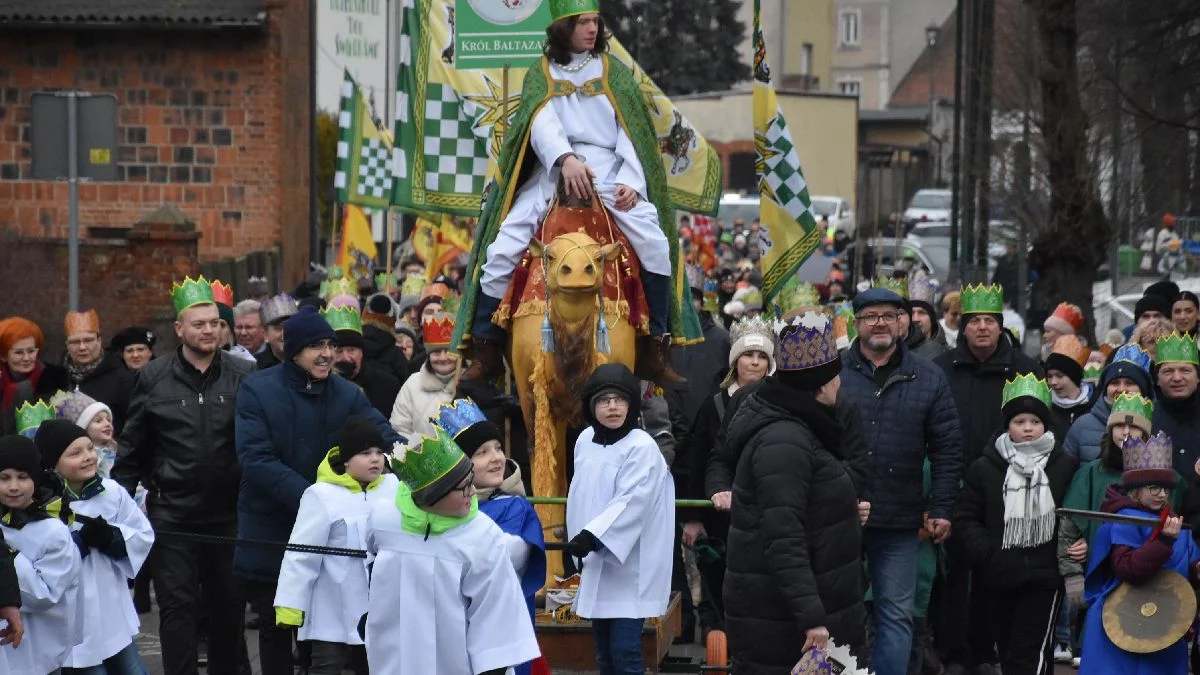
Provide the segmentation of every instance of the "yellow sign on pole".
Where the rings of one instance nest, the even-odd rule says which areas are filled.
[[[111,163],[111,150],[108,148],[91,148],[89,154],[91,164],[106,165]]]

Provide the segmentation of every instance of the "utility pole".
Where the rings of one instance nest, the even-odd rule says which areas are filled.
[[[976,129],[978,143],[976,176],[978,181],[978,236],[976,246],[976,261],[980,274],[986,276],[989,262],[988,250],[991,190],[992,120],[995,25],[995,0],[980,0],[979,41],[979,98],[978,121]],[[1018,296],[1022,290],[1017,289]]]
[[[964,37],[964,0],[957,0],[956,13],[953,118],[951,165],[950,257],[950,275],[957,278],[960,282],[965,279],[963,261],[959,254],[960,234],[960,216],[961,164],[960,160],[961,146],[962,106],[962,68]]]
[[[963,167],[965,174],[962,181],[963,203],[963,253],[964,283],[977,281],[974,271],[975,257],[974,250],[975,234],[977,165],[976,161],[977,149],[978,103],[979,87],[978,20],[980,12],[979,0],[966,3],[965,25],[967,33],[964,37],[964,69],[963,78],[965,105],[964,111],[963,150]]]

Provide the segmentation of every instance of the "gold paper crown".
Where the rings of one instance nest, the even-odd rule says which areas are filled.
[[[349,295],[354,297],[358,297],[358,286],[354,281],[348,278],[343,277],[335,279],[328,280],[322,284],[321,297],[327,301],[339,295]]]
[[[68,312],[65,317],[64,323],[65,333],[68,337],[76,333],[83,332],[92,332],[98,334],[100,333],[100,324],[98,316],[94,309],[90,309],[85,312]]]
[[[772,305],[779,310],[781,315],[797,309],[815,307],[820,305],[820,295],[816,288],[811,284],[799,281],[798,277],[792,276],[772,301]]]
[[[1003,287],[997,283],[987,286],[980,285],[968,285],[961,290],[961,314],[1003,314]]]
[[[1082,367],[1086,365],[1091,352],[1090,348],[1077,335],[1063,335],[1056,339],[1053,346],[1052,353],[1063,355],[1079,364]]]
[[[906,280],[889,277],[878,277],[874,284],[874,287],[889,290],[895,293],[905,300],[909,298],[909,288]]]
[[[1052,407],[1052,402],[1050,390],[1046,381],[1031,373],[1027,373],[1019,376],[1005,383],[1002,395],[1002,408],[1016,398],[1031,397],[1040,401],[1048,408]]]
[[[1200,356],[1197,351],[1197,344],[1194,338],[1177,332],[1173,332],[1168,336],[1160,338],[1156,341],[1154,362],[1157,364],[1172,363],[1188,363],[1200,366]]]
[[[206,304],[215,304],[211,283],[202,275],[195,279],[188,277],[181,283],[174,283],[171,290],[174,307],[177,316],[187,309],[197,305]]]
[[[425,286],[426,281],[424,276],[419,274],[410,274],[402,281],[400,292],[401,296],[413,296],[419,298],[422,290]]]

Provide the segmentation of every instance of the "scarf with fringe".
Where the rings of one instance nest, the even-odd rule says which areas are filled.
[[[1052,432],[1047,432],[1040,438],[1026,443],[1013,443],[1008,433],[1003,434],[996,439],[995,446],[999,454],[1008,464],[1003,486],[1004,522],[1002,549],[1033,547],[1048,542],[1054,537],[1056,520],[1055,505],[1048,478],[1044,470],[1049,457],[1055,446],[1055,438]]]

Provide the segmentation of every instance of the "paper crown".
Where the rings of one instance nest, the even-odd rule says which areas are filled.
[[[788,322],[774,321],[774,329],[778,335],[780,349],[777,361],[777,371],[798,371],[825,365],[839,358],[836,339],[833,328],[833,322],[823,314],[811,311]]]
[[[1193,337],[1176,332],[1172,332],[1169,336],[1159,338],[1156,343],[1154,360],[1155,364],[1174,363],[1189,363],[1200,367],[1200,354],[1198,354],[1196,341]]]
[[[76,424],[80,424],[80,418],[87,409],[93,405],[102,406],[95,399],[79,390],[68,392],[59,390],[49,399],[48,404],[54,408],[58,419],[66,420]]]
[[[936,295],[938,288],[938,284],[936,278],[925,274],[914,274],[909,277],[908,284],[908,292],[907,299],[913,302],[923,302],[931,306],[935,306]]]
[[[42,422],[55,419],[56,415],[54,408],[44,401],[40,400],[33,404],[27,401],[15,410],[15,423],[17,433],[32,439]]]
[[[1176,474],[1173,467],[1173,445],[1171,439],[1160,430],[1158,433],[1144,440],[1133,435],[1127,436],[1122,444],[1123,470],[1121,481],[1123,486],[1131,486],[1151,484],[1165,484],[1173,486],[1176,482]]]
[[[703,292],[705,281],[705,273],[702,267],[695,265],[687,265],[686,270],[689,287],[692,291],[696,291]]]
[[[430,419],[436,426],[446,431],[451,438],[457,438],[462,432],[478,423],[484,423],[489,421],[480,408],[469,398],[456,399],[448,403],[442,403],[435,416]]]
[[[701,310],[706,312],[715,313],[719,312],[719,303],[718,284],[715,280],[709,279],[705,281]]]
[[[1098,382],[1103,370],[1102,364],[1091,362],[1084,366],[1083,380],[1094,383]]]
[[[321,284],[320,296],[327,301],[334,297],[341,295],[349,295],[357,297],[358,293],[358,285],[353,280],[344,277],[327,280]]]
[[[743,338],[747,336],[760,336],[768,343],[773,343],[774,339],[774,330],[772,324],[760,316],[753,317],[745,317],[735,321],[731,327],[729,336],[731,344],[736,343]]]
[[[439,297],[444,299],[452,295],[452,292],[448,285],[442,282],[434,282],[424,286],[420,292],[420,298],[435,297]]]
[[[403,281],[400,288],[401,296],[411,296],[419,298],[425,285],[425,276],[418,274],[409,274]]]
[[[997,283],[988,286],[980,285],[969,285],[961,289],[961,314],[1003,314],[1003,287]]]
[[[754,309],[761,310],[763,306],[763,296],[761,290],[756,287],[749,287],[740,293],[740,298],[736,293],[734,299],[742,302],[745,309],[750,310]]]
[[[435,427],[433,437],[422,436],[419,447],[412,447],[397,443],[393,448],[394,455],[391,461],[392,471],[414,492],[426,488],[448,473],[466,457],[462,450],[447,433],[443,428]]]
[[[85,312],[67,312],[64,322],[65,335],[69,337],[75,333],[86,332],[100,333],[100,323],[96,310],[92,309]]]
[[[215,303],[212,286],[206,278],[202,275],[195,279],[186,276],[182,284],[174,283],[171,290],[174,308],[177,316],[187,309],[197,305]]]
[[[385,290],[388,286],[395,285],[395,275],[387,272],[380,272],[375,275],[375,288],[381,291]]]
[[[361,307],[357,296],[346,294],[340,294],[327,299],[327,307],[350,307],[357,310]]]
[[[1080,333],[1084,326],[1084,317],[1081,309],[1077,306],[1063,301],[1055,309],[1043,324],[1048,327],[1053,327],[1064,333]]]
[[[430,317],[425,317],[422,322],[422,328],[425,348],[430,351],[448,349],[451,343],[455,327],[455,315],[443,311],[436,313]]]
[[[1052,405],[1051,393],[1046,381],[1031,373],[1027,373],[1016,377],[1005,383],[1002,394],[1002,408],[1015,399],[1023,397],[1031,397],[1041,402],[1049,409]]]
[[[581,14],[590,13],[599,13],[599,0],[550,0],[550,9],[553,21]]]
[[[857,338],[858,334],[854,322],[854,312],[852,302],[846,301],[834,306],[835,326],[835,334],[839,339],[844,336],[848,341],[852,341]]]
[[[281,293],[268,299],[262,303],[261,308],[262,318],[264,325],[273,323],[291,316],[298,312],[298,302],[286,293]]]
[[[1135,415],[1144,418],[1148,425],[1153,418],[1154,405],[1151,400],[1138,394],[1120,393],[1113,401],[1110,410],[1110,418],[1121,415]]]
[[[322,316],[334,331],[351,331],[360,334],[362,333],[362,326],[361,317],[356,307],[338,306],[340,307],[329,307],[321,312]]]
[[[816,288],[811,284],[801,281],[793,275],[784,285],[772,301],[773,307],[778,309],[780,315],[802,308],[815,307],[820,305],[820,295]]]
[[[1152,364],[1152,359],[1141,347],[1135,344],[1126,344],[1117,349],[1113,357],[1113,362],[1122,361],[1133,363],[1148,373]]]
[[[1082,367],[1087,363],[1091,350],[1077,335],[1064,335],[1057,338],[1053,345],[1052,354],[1059,354],[1068,358],[1077,363]]]
[[[213,298],[216,303],[232,308],[234,304],[233,299],[233,290],[230,284],[224,284],[218,280],[213,280],[211,283]]]
[[[876,288],[890,290],[906,300],[908,299],[909,291],[908,283],[904,279],[900,279],[888,277],[878,277],[873,285]]]

